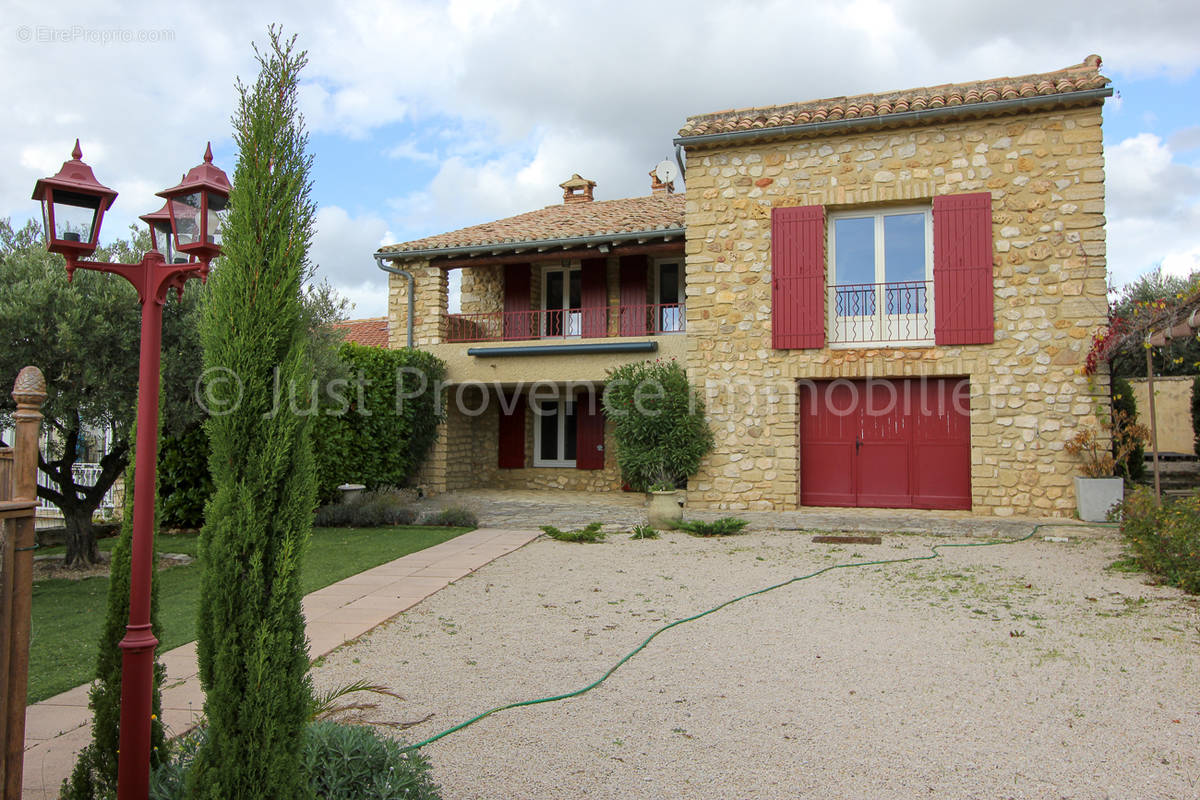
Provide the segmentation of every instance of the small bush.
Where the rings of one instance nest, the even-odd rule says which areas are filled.
[[[1200,493],[1172,501],[1166,499],[1161,506],[1156,504],[1153,492],[1143,487],[1136,487],[1122,505],[1122,531],[1132,557],[1143,570],[1160,577],[1167,583],[1193,594],[1200,594]]]
[[[407,507],[407,498],[401,493],[389,489],[364,493],[358,501],[353,503],[336,503],[324,506],[317,510],[313,523],[315,527],[380,527],[412,524],[416,518],[415,513]]]
[[[672,359],[627,364],[610,371],[603,398],[605,414],[612,427],[622,479],[635,490],[644,491],[657,487],[675,488],[684,484],[687,478],[698,471],[701,461],[714,447],[714,437],[705,417],[703,400],[692,386],[682,365]]]
[[[1118,476],[1134,481],[1141,479],[1145,474],[1144,451],[1144,443],[1140,440],[1136,440],[1122,457],[1120,441],[1114,441],[1114,456],[1120,459],[1115,465]],[[1138,412],[1136,399],[1131,385],[1124,377],[1112,377],[1112,405],[1114,412],[1118,412],[1131,423],[1138,423]]]
[[[439,800],[438,787],[432,781],[429,762],[419,752],[401,753],[401,743],[381,736],[368,726],[315,722],[306,727],[301,762],[314,795],[325,800]],[[205,728],[199,728],[179,740],[175,757],[152,772],[149,800],[183,800],[187,778],[195,754],[205,735]]]
[[[467,508],[454,506],[446,508],[434,513],[427,514],[421,521],[423,525],[474,528],[478,526],[478,520],[475,514]]]
[[[655,539],[659,538],[659,532],[647,524],[635,526],[631,533],[631,539]]]
[[[551,525],[541,526],[541,530],[554,539],[561,541],[579,543],[593,543],[602,542],[606,534],[601,530],[602,522],[593,522],[581,529],[570,531],[563,531]]]
[[[711,522],[707,522],[699,520],[681,521],[677,523],[677,527],[693,535],[705,537],[737,534],[748,525],[748,521],[733,517],[725,517]]]

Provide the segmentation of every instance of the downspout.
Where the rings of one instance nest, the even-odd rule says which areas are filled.
[[[388,254],[375,253],[374,257],[379,268],[386,272],[402,276],[407,279],[407,315],[406,319],[407,347],[412,348],[414,344],[414,324],[415,302],[414,297],[415,283],[414,276],[409,272],[384,263]]]

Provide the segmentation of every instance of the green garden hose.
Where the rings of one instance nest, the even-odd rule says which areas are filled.
[[[759,595],[839,569],[898,564],[936,559],[940,557],[940,550],[950,548],[979,547],[1021,543],[1030,539],[1040,530],[1047,527],[1080,527],[1072,523],[1042,523],[1035,526],[1025,536],[1015,539],[994,539],[990,541],[950,543],[932,545],[929,554],[899,558],[834,564],[804,575],[794,577],[782,582],[735,597],[700,613],[671,622],[657,629],[633,649],[621,658],[602,675],[590,684],[572,692],[506,704],[489,709],[465,721],[417,743],[402,748],[402,752],[414,751],[470,726],[495,713],[516,708],[558,701],[580,696],[599,686],[622,666],[645,648],[659,635],[677,626],[700,619],[745,599]],[[1118,523],[1092,523],[1098,527],[1112,527]]]

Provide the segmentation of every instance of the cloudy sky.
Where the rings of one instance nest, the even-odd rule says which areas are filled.
[[[237,77],[252,82],[256,72],[251,43],[264,41],[267,25],[279,21],[310,54],[301,94],[315,158],[314,186],[319,228],[311,256],[324,276],[356,304],[354,316],[379,315],[385,310],[384,282],[370,255],[379,245],[409,240],[559,202],[558,183],[576,171],[598,182],[598,200],[647,194],[647,170],[673,152],[671,140],[688,115],[725,109],[1054,70],[1099,53],[1117,94],[1105,106],[1110,276],[1118,286],[1159,264],[1178,274],[1200,266],[1200,4],[1187,0],[1055,2],[1015,0],[1000,5],[912,0],[696,0],[682,1],[477,0],[365,2],[110,3],[9,0],[0,21],[0,81],[7,110],[0,135],[0,214],[19,222],[39,213],[29,197],[36,178],[55,173],[78,136],[99,179],[121,193],[104,227],[107,240],[162,202],[152,196],[197,162],[211,138],[217,163],[232,173],[236,158],[229,131]]]

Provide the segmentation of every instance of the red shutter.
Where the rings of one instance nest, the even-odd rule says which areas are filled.
[[[603,258],[583,259],[581,265],[581,302],[582,310],[581,333],[583,337],[603,337],[607,335],[607,285],[606,278],[607,260]]]
[[[772,327],[773,347],[777,349],[806,349],[823,347],[825,343],[825,217],[823,206],[773,208],[771,225],[772,291]]]
[[[985,192],[934,197],[933,205],[934,247],[935,339],[937,345],[976,344],[991,344],[994,340],[993,232],[991,193]]]
[[[647,288],[648,258],[644,255],[621,256],[620,264],[620,336],[639,336],[646,335],[648,328]]]
[[[525,430],[527,399],[525,395],[506,399],[502,391],[498,397],[500,405],[498,440],[498,467],[502,469],[517,469],[525,467]]]
[[[528,263],[505,264],[504,278],[504,340],[532,338],[535,316],[531,310],[531,267]]]
[[[600,389],[596,387],[592,389],[584,389],[577,394],[575,399],[576,429],[576,468],[583,470],[596,470],[604,468],[604,431],[605,419],[603,414]]]

